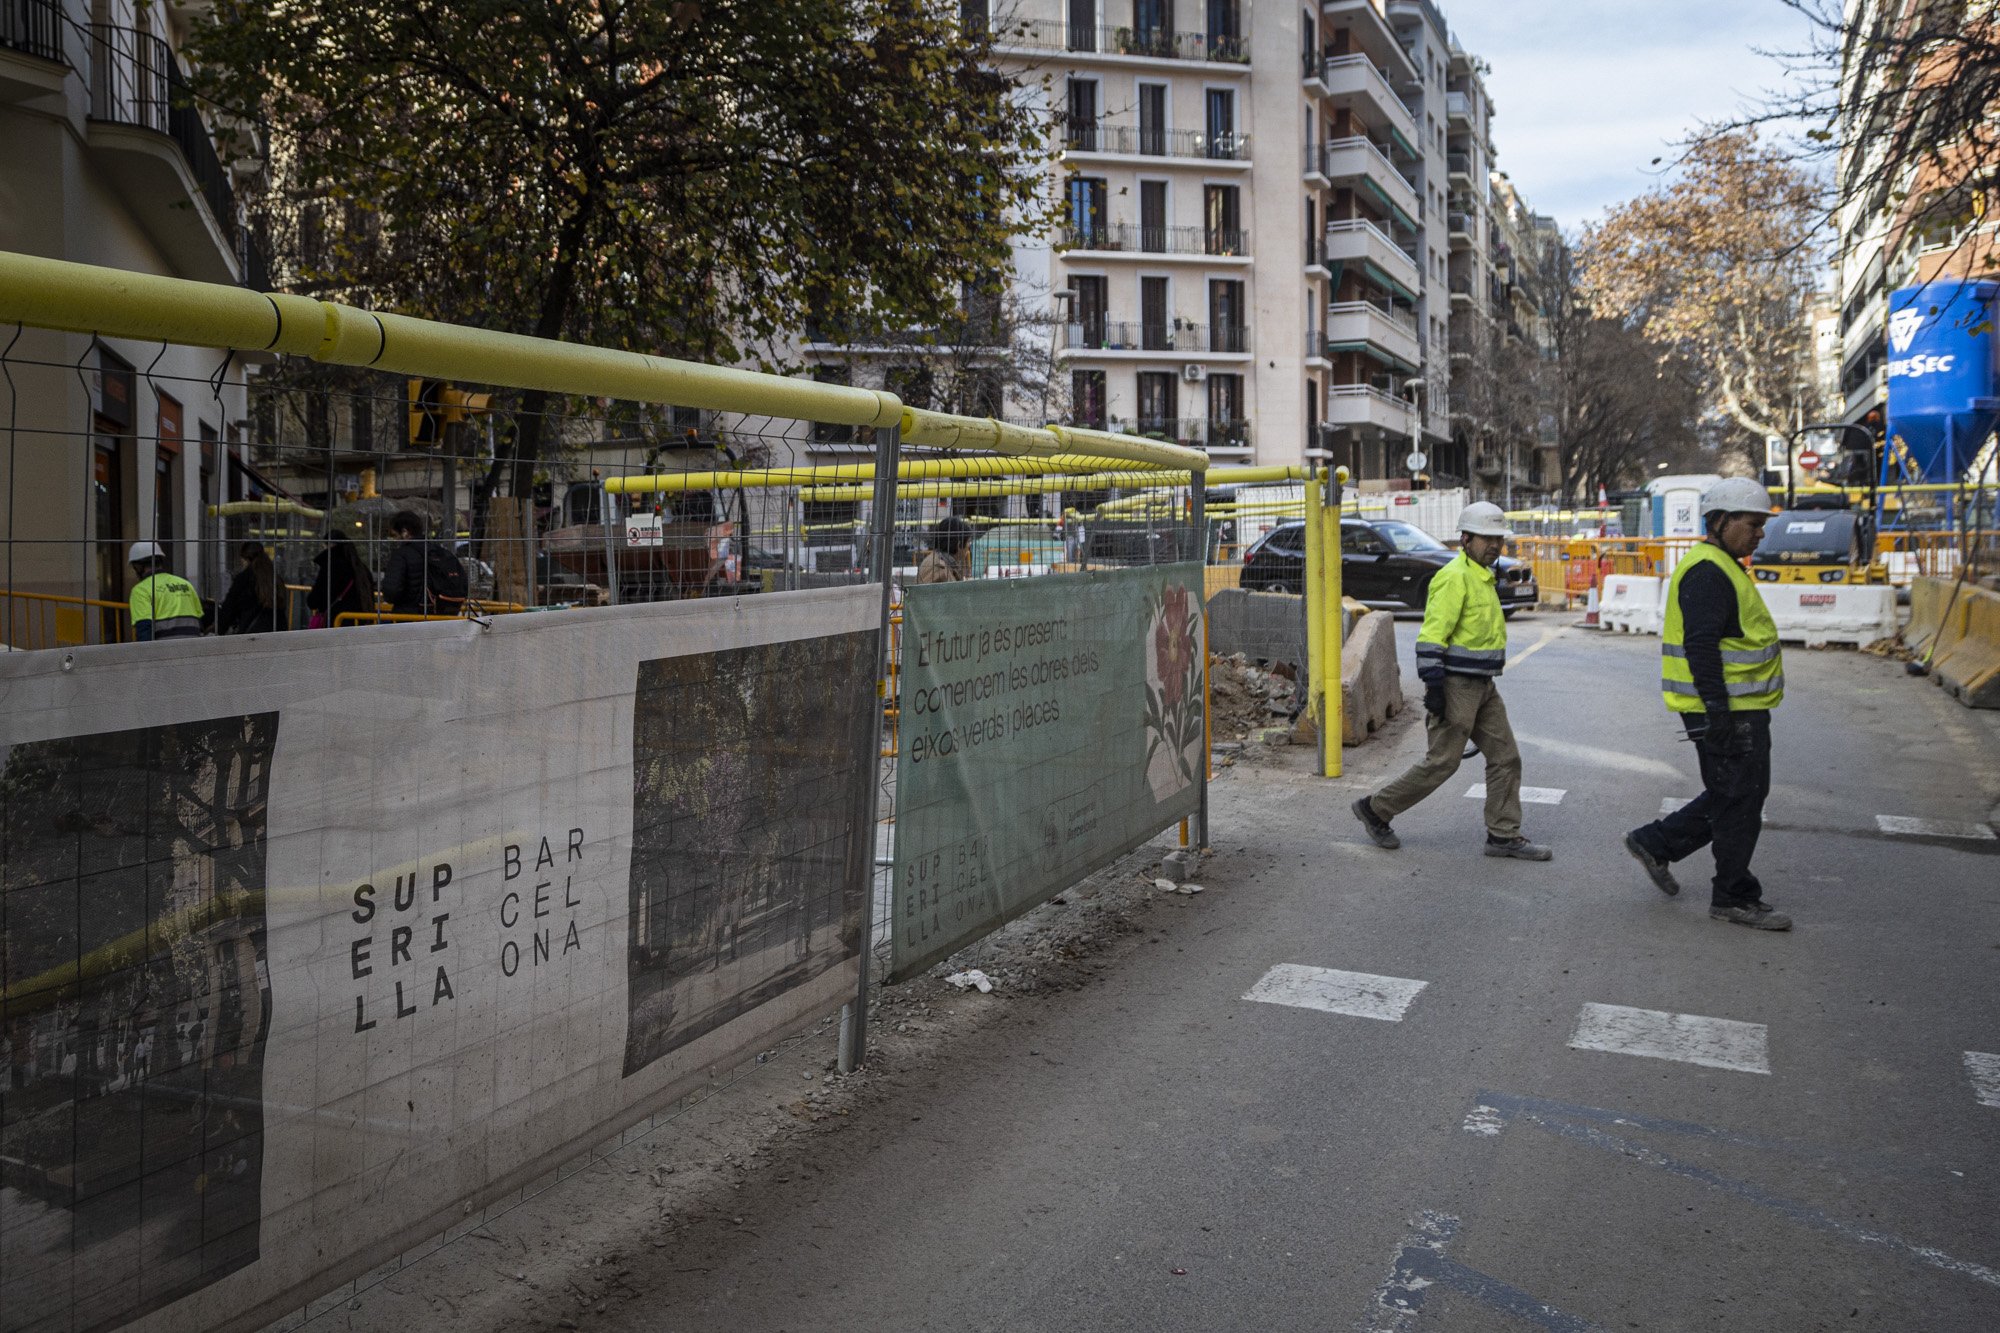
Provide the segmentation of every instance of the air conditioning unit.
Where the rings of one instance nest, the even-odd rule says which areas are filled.
[[[1182,376],[1185,382],[1201,382],[1207,374],[1206,366],[1198,363],[1190,363],[1184,365],[1182,369]]]

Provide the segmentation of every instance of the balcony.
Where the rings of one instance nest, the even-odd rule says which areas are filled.
[[[1404,48],[1402,42],[1381,11],[1377,0],[1325,0],[1321,8],[1323,17],[1337,25],[1347,25],[1362,48],[1385,62],[1389,74],[1396,85],[1414,90],[1422,88],[1421,72]]]
[[[1364,124],[1386,136],[1393,131],[1408,145],[1417,141],[1418,132],[1410,113],[1381,70],[1364,54],[1350,54],[1326,59],[1317,69],[1317,80],[1329,100],[1353,112]]]
[[[1421,361],[1421,350],[1414,315],[1401,310],[1365,301],[1333,302],[1327,308],[1326,329],[1329,351],[1359,351],[1413,373]]]
[[[59,0],[0,0],[0,105],[62,92],[68,61],[64,42],[66,23]]]
[[[1450,248],[1454,250],[1474,248],[1476,223],[1469,214],[1454,212],[1448,215],[1448,228]]]
[[[1246,259],[1250,256],[1247,230],[1218,230],[1195,226],[1143,226],[1126,223],[1116,223],[1093,228],[1062,227],[1058,242],[1067,250],[1089,252],[1093,254],[1122,253],[1138,256],[1189,257]]]
[[[89,144],[107,167],[106,174],[130,210],[182,275],[206,281],[238,282],[250,265],[231,183],[201,117],[191,106],[178,62],[165,40],[133,29],[99,24],[90,28],[91,63]]]
[[[1176,318],[1170,321],[1128,321],[1107,319],[1073,321],[1065,327],[1065,347],[1072,351],[1098,353],[1169,353],[1183,357],[1193,354],[1236,355],[1249,353],[1248,329],[1241,325],[1210,326]]]
[[[1325,419],[1328,425],[1350,429],[1372,427],[1384,432],[1407,436],[1412,424],[1412,408],[1409,402],[1365,384],[1337,384],[1328,387]]]
[[[1446,95],[1446,105],[1448,124],[1455,122],[1462,128],[1472,128],[1472,104],[1470,96],[1466,92],[1448,91]]]
[[[1472,307],[1475,303],[1473,283],[1469,277],[1454,275],[1449,280],[1449,287],[1451,302],[1454,307]]]
[[[1368,139],[1358,136],[1328,141],[1323,147],[1323,173],[1333,184],[1345,184],[1370,196],[1378,206],[1396,216],[1398,222],[1411,231],[1417,230],[1416,218],[1422,209],[1415,189],[1384,153]]]
[[[1066,146],[1068,155],[1104,155],[1176,158],[1249,164],[1249,135],[1230,132],[1213,135],[1204,132],[1113,124],[1066,126]]]
[[[1324,240],[1326,255],[1329,261],[1361,265],[1370,270],[1369,276],[1380,285],[1393,289],[1414,303],[1421,280],[1420,269],[1414,260],[1384,232],[1365,220],[1354,219],[1329,222],[1326,226]]]
[[[1470,153],[1458,152],[1449,152],[1447,156],[1447,167],[1451,186],[1462,189],[1473,187],[1474,183]]]
[[[1203,418],[1158,418],[1140,417],[1134,425],[1123,433],[1169,442],[1213,452],[1247,452],[1251,447],[1251,422],[1238,420],[1214,420]]]
[[[997,48],[1084,55],[1094,59],[1105,56],[1130,57],[1152,60],[1248,65],[1249,61],[1249,38],[1240,29],[1240,13],[1230,12],[1230,27],[1238,31],[1188,32],[1071,24],[1060,20],[1028,20],[1002,24],[994,36]]]

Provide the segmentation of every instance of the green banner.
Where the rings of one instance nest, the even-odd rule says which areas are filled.
[[[901,642],[891,979],[909,977],[1151,838],[1198,807],[1204,765],[1202,565],[1180,563],[1096,572],[912,586],[905,591]]]

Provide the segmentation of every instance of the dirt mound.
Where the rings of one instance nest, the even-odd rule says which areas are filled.
[[[1252,664],[1241,654],[1210,656],[1210,685],[1212,708],[1212,736],[1215,741],[1242,740],[1257,728],[1284,725],[1294,713],[1297,695],[1294,681],[1286,674],[1276,674]],[[1279,667],[1279,672],[1289,672],[1289,668]]]

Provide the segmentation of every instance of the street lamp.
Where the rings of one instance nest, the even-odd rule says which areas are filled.
[[[1406,379],[1403,384],[1404,392],[1409,396],[1411,408],[1410,451],[1406,464],[1412,476],[1413,487],[1418,473],[1423,469],[1427,462],[1420,448],[1420,428],[1421,414],[1417,401],[1417,390],[1428,390],[1427,382],[1420,376]]]

